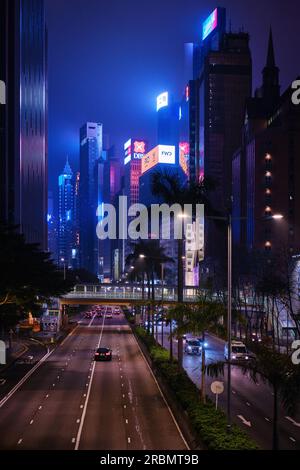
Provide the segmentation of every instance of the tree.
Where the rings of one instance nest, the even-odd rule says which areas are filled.
[[[0,225],[0,270],[2,274],[0,278],[0,305],[2,316],[13,309],[25,312],[36,309],[40,304],[48,302],[51,297],[58,296],[68,292],[71,288],[73,284],[69,281],[64,281],[62,274],[50,258],[51,254],[40,251],[37,244],[29,244],[25,242],[24,236],[18,233],[15,227],[4,225]]]
[[[171,258],[165,255],[164,247],[160,246],[158,240],[142,240],[142,239],[137,242],[132,244],[133,248],[133,252],[126,257],[126,266],[130,268],[132,265],[133,269],[129,270],[129,277],[131,280],[138,279],[142,279],[142,288],[144,294],[144,278],[146,273],[148,292],[148,300],[153,302],[148,302],[148,321],[147,330],[150,331],[150,306],[152,306],[152,313],[155,300],[155,292],[154,285],[155,277],[160,277],[161,273],[161,267],[162,263],[170,263],[174,261]],[[154,323],[152,320],[152,334],[154,334],[154,329],[153,325]]]
[[[242,371],[244,375],[249,375],[250,379],[255,383],[261,380],[272,388],[273,394],[273,419],[272,442],[273,450],[279,450],[278,427],[278,413],[279,403],[281,403],[286,411],[293,416],[298,409],[299,405],[300,385],[300,369],[298,365],[293,365],[290,355],[283,355],[267,345],[263,343],[255,346],[255,357],[249,361],[240,365]],[[206,373],[214,377],[220,375],[224,375],[225,362],[218,362],[220,363],[210,364],[206,368]]]
[[[220,330],[221,326],[219,323],[220,319],[224,314],[224,310],[223,305],[210,299],[204,294],[198,297],[199,298],[196,304],[191,305],[187,304],[182,304],[175,307],[170,313],[171,316],[177,320],[177,327],[174,331],[174,334],[182,337],[185,333],[191,333],[195,336],[202,336],[201,364],[201,399],[204,404],[206,401],[206,380],[205,382],[206,368],[205,341],[206,332],[216,332]]]
[[[204,204],[206,215],[216,215],[216,212],[212,208],[209,197],[209,193],[214,190],[216,186],[212,179],[208,178],[202,178],[199,182],[187,181],[182,181],[178,174],[170,173],[166,172],[155,172],[152,177],[151,188],[153,195],[157,196],[162,198],[164,202],[170,205],[179,204],[183,212],[184,204],[191,204],[194,208],[196,204]],[[183,287],[184,283],[183,276],[183,239],[177,239],[177,267],[178,289],[178,302],[183,302]],[[182,337],[178,337],[178,362],[180,367],[182,367],[183,355],[183,341]]]

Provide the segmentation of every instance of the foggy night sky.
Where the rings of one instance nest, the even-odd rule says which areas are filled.
[[[79,144],[79,127],[87,121],[102,122],[104,134],[108,134],[110,145],[115,144],[118,152],[123,158],[122,145],[129,137],[146,138],[152,146],[156,144],[156,96],[165,89],[180,98],[184,87],[183,70],[184,42],[196,42],[201,38],[202,22],[216,6],[227,7],[227,25],[231,19],[232,32],[237,32],[241,27],[250,34],[250,43],[253,65],[253,90],[261,84],[261,71],[265,63],[269,27],[272,26],[276,61],[280,69],[280,79],[282,92],[300,73],[300,0],[221,0],[217,1],[201,0],[46,0],[46,16],[48,31],[49,115],[49,190],[56,190],[58,174],[63,170],[67,153],[73,170],[78,170]]]

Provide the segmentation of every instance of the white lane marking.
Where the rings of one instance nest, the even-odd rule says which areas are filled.
[[[128,419],[127,420],[126,418],[125,423],[128,424]]]
[[[75,440],[77,439],[73,438],[72,439],[72,443],[75,443]]]
[[[88,327],[92,327],[91,326],[96,316],[96,313],[95,313],[88,325]]]
[[[66,337],[62,342],[60,345],[60,347],[63,346],[67,339],[71,336],[72,336],[75,331],[79,326],[78,324]]]
[[[82,395],[84,396],[82,397],[86,397],[86,393]]]
[[[60,376],[57,376],[57,379],[60,379]]]
[[[47,398],[49,397],[49,394],[48,394],[44,397]]]
[[[42,408],[41,404],[38,409],[41,410]]]
[[[264,419],[268,422],[270,422],[270,419],[266,417]]]
[[[242,415],[237,415],[237,416],[243,423],[244,424],[249,427],[251,427],[251,422],[246,420]]]
[[[295,443],[296,441],[293,437],[289,437],[290,440]]]
[[[297,422],[292,418],[288,416],[285,416],[286,419],[291,422],[294,426],[299,427],[300,427],[300,423]]]
[[[80,405],[81,410],[84,406],[85,405]]]
[[[75,422],[80,423],[80,419],[76,419],[78,420]]]
[[[53,383],[52,386],[55,387],[55,383]]]
[[[0,379],[0,384],[1,386],[5,384],[6,383],[6,379]]]
[[[128,437],[128,443],[131,443],[131,439],[132,438]]]
[[[133,337],[144,360],[154,380],[162,398],[169,412],[176,427],[183,442],[187,449],[187,450],[191,450],[188,445],[176,420],[173,413],[168,404],[166,398],[165,398],[157,380],[152,370],[143,353],[137,340],[133,334]]]
[[[21,439],[23,438],[19,439],[18,444],[19,445],[22,443],[23,439]]]
[[[127,404],[123,405],[123,406],[125,410],[127,406],[125,405]]]
[[[75,445],[74,450],[78,450],[79,448],[81,436],[85,419],[88,403],[94,376],[96,363],[94,360],[92,368],[91,377],[88,388],[87,392],[87,396],[85,402],[81,418],[81,422],[78,431]],[[105,319],[105,315],[104,313],[103,319],[102,326],[98,342],[96,349],[97,349],[101,346],[100,345],[102,338],[104,327]]]
[[[33,418],[30,422],[30,425],[32,425],[34,421]]]
[[[122,398],[125,398],[125,394],[121,395],[124,397]]]
[[[46,360],[55,350],[55,348],[47,353],[41,359],[12,389],[0,402],[0,409],[15,393],[28,379]]]

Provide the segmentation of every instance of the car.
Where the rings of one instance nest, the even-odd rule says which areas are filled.
[[[86,312],[85,317],[86,318],[90,319],[92,316],[93,315],[89,312]]]
[[[200,355],[201,353],[202,348],[201,343],[198,339],[187,339],[185,344],[185,348],[184,349],[185,353],[192,355]]]
[[[97,318],[102,318],[102,312],[98,311],[97,314]]]
[[[245,345],[242,341],[235,341],[234,339],[231,343],[231,358],[232,362],[247,361],[251,358],[249,353]],[[228,343],[226,343],[224,349],[224,356],[225,360],[228,360]]]
[[[100,347],[95,351],[94,360],[97,361],[111,361],[112,359],[112,351],[110,348],[104,347]]]
[[[109,319],[111,319],[113,317],[111,312],[107,312],[106,314],[106,318]]]

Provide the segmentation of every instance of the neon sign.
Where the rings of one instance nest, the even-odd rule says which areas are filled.
[[[161,94],[157,97],[157,111],[163,107],[169,106],[168,105],[168,100],[169,102],[168,96],[168,92],[165,92]]]
[[[209,35],[217,26],[218,22],[217,13],[217,9],[215,9],[204,22],[203,24],[202,39],[203,40],[205,40]]]

